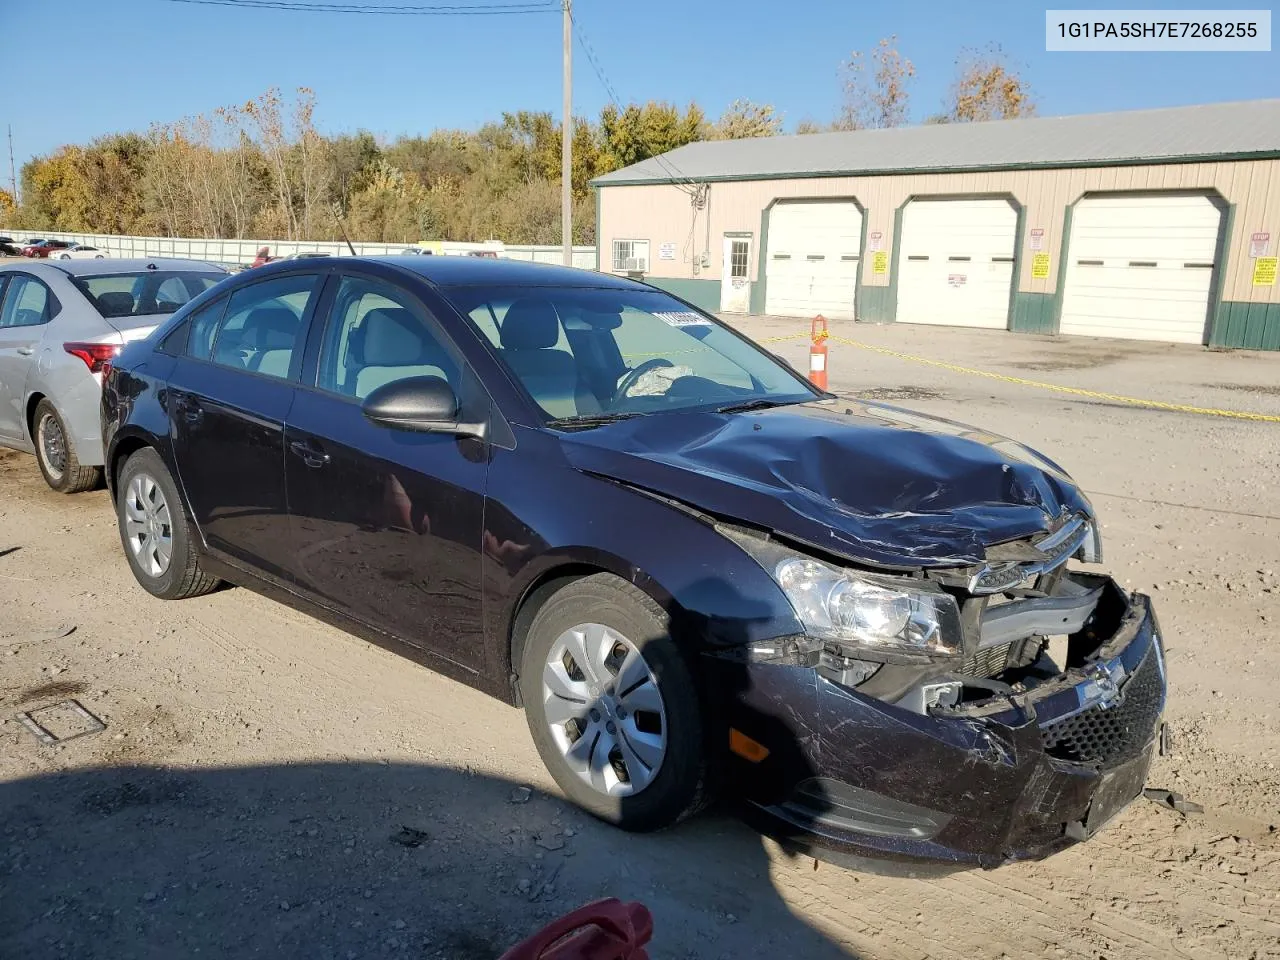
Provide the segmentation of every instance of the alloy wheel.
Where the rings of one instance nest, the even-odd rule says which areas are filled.
[[[542,675],[543,711],[553,739],[570,769],[597,792],[610,797],[629,797],[645,789],[658,773],[667,751],[667,728],[664,704],[657,680],[638,648],[614,629],[597,623],[582,623],[563,632],[552,645]]]
[[[172,552],[172,532],[170,508],[160,487],[150,475],[143,473],[133,477],[125,493],[124,501],[126,538],[137,563],[149,576],[160,577],[168,570]]]
[[[40,419],[37,429],[37,439],[44,464],[51,478],[55,481],[60,481],[67,468],[68,455],[66,439],[61,424],[56,416],[48,412]]]

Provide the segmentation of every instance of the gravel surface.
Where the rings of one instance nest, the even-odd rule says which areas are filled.
[[[645,901],[656,914],[655,958],[1161,958],[1280,958],[1280,503],[1280,426],[1112,405],[958,373],[833,344],[832,389],[973,423],[1030,442],[1074,473],[1102,516],[1107,566],[1131,587],[1152,593],[1168,640],[1174,756],[1158,759],[1148,785],[1176,790],[1206,809],[1188,817],[1140,800],[1092,841],[1043,862],[922,882],[883,878],[789,857],[726,814],[713,813],[661,835],[634,838],[599,824],[563,803],[537,759],[520,712],[240,588],[177,604],[150,599],[129,576],[105,492],[67,498],[46,490],[32,458],[0,451],[0,956],[97,958],[202,956],[486,958],[581,902],[606,894]],[[842,325],[832,332],[908,353],[1014,376],[1179,403],[1280,414],[1280,356],[928,328]],[[40,744],[13,717],[73,696],[106,722],[106,731],[51,747]],[[798,321],[746,320],[741,326],[757,338],[801,331]],[[807,345],[797,340],[772,347],[802,367]]]

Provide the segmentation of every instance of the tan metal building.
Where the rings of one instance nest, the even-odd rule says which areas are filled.
[[[966,326],[1280,350],[1280,286],[1275,276],[1280,234],[1280,99],[1120,113],[696,143],[596,179],[598,269],[635,275],[712,311]]]

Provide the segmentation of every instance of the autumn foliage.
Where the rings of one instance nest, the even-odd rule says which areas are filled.
[[[561,125],[547,112],[516,111],[473,131],[441,130],[381,142],[366,131],[325,136],[316,128],[314,92],[300,88],[288,98],[274,88],[249,101],[169,123],[154,124],[147,132],[106,135],[87,145],[68,145],[22,166],[21,205],[0,190],[0,223],[9,226],[77,232],[222,238],[339,239],[344,228],[352,240],[403,242],[433,239],[559,244]],[[660,102],[605,107],[595,120],[578,116],[573,123],[574,243],[594,243],[594,202],[589,184],[592,178],[699,140],[774,136],[783,132],[783,119],[772,106],[738,98],[714,122],[694,103],[683,107]],[[914,67],[889,36],[866,55],[856,50],[842,67],[843,103],[838,117],[828,126],[802,120],[796,133],[898,126],[908,122]],[[963,53],[949,103],[927,122],[957,122],[1026,116],[1034,107],[1026,84],[997,48]]]

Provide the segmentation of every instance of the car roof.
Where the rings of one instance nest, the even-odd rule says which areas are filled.
[[[50,260],[44,264],[74,277],[80,277],[126,273],[145,273],[153,266],[156,271],[174,271],[227,273],[226,268],[211,262],[180,258],[150,258],[116,259],[105,258],[101,260],[92,259],[80,260]]]
[[[481,285],[567,286],[632,289],[643,286],[632,281],[591,270],[500,258],[486,258],[450,255],[423,256],[419,255],[342,258],[346,260],[364,260],[391,265],[416,274],[434,284],[442,286]]]

